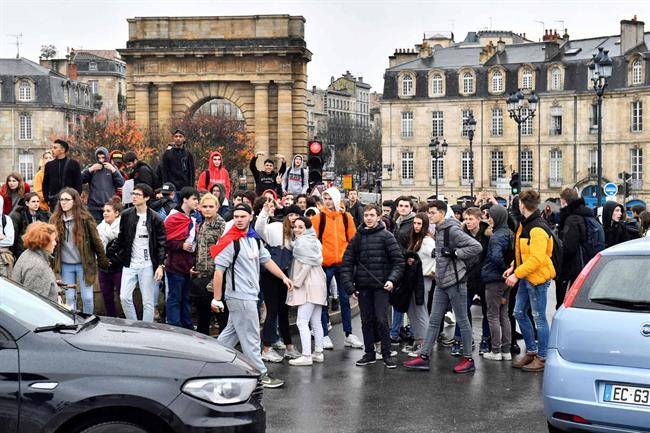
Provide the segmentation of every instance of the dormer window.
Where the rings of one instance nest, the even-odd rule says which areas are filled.
[[[553,90],[558,91],[563,89],[562,76],[562,72],[560,68],[556,66],[552,69],[551,74],[551,90]]]
[[[504,84],[503,75],[501,71],[499,70],[495,70],[492,74],[492,92],[495,93],[499,93],[504,91]]]
[[[638,85],[643,83],[643,67],[642,60],[637,58],[637,59],[633,61],[632,66],[632,85]]]
[[[32,94],[32,87],[30,83],[26,80],[22,80],[19,84],[18,99],[19,101],[26,102],[31,101],[33,97]]]
[[[523,70],[522,75],[522,89],[527,90],[532,90],[533,86],[533,74],[531,70],[527,68]]]
[[[98,70],[98,66],[96,62],[89,62],[88,69],[90,71],[96,71]]]
[[[413,78],[409,75],[405,75],[402,79],[402,96],[412,96],[413,94]]]
[[[443,94],[443,78],[441,74],[437,73],[435,73],[432,77],[432,96],[439,96]]]

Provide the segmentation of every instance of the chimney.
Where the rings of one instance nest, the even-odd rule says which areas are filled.
[[[500,37],[499,40],[497,42],[497,53],[499,54],[503,54],[505,50],[505,41],[503,41]]]
[[[77,68],[76,64],[72,63],[71,62],[68,66],[67,71],[68,78],[71,78],[69,79],[75,81],[78,79]]]
[[[567,30],[565,27],[564,31],[564,35],[563,33],[562,39],[566,42],[570,41],[569,40],[568,28]]]
[[[361,76],[358,77],[358,82],[363,82],[363,77]]]
[[[315,94],[316,94],[317,87],[314,85],[312,88],[312,93]]]
[[[556,57],[560,50],[560,46],[558,41],[553,39],[549,39],[551,40],[547,40],[544,42],[544,46],[545,60],[547,61],[551,60],[555,57]]]
[[[621,29],[620,42],[621,54],[625,54],[642,43],[644,39],[644,22],[638,21],[636,15],[635,15],[632,20],[622,20],[620,23]]]

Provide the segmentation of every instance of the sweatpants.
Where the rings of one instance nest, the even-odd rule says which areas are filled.
[[[381,342],[381,351],[384,358],[390,357],[391,348],[391,344],[389,332],[388,319],[389,292],[383,289],[359,289],[358,299],[362,324],[362,329],[365,353],[375,357],[375,348],[374,343],[378,341]]]
[[[433,299],[432,312],[429,319],[428,327],[421,351],[423,355],[429,356],[433,347],[434,342],[439,334],[441,321],[443,318],[449,303],[451,303],[452,309],[460,329],[463,346],[463,357],[472,358],[472,329],[467,314],[467,289],[466,282],[460,282],[449,287],[443,288],[436,288]]]
[[[407,313],[408,318],[415,340],[420,340],[425,338],[429,316],[427,309],[427,301],[432,284],[432,279],[424,276],[424,301],[422,305],[416,305],[415,294],[412,293]]]
[[[321,323],[322,306],[308,302],[299,306],[297,310],[297,319],[296,324],[299,330],[301,342],[302,352],[303,356],[311,357],[312,353],[311,348],[311,336],[309,327],[310,323],[314,334],[314,352],[323,352],[323,329]]]
[[[261,289],[264,295],[264,302],[266,306],[266,316],[263,327],[262,334],[263,345],[268,347],[276,342],[276,326],[279,324],[280,334],[284,344],[287,345],[291,344],[291,337],[288,314],[288,306],[286,305],[287,291],[286,285],[278,278],[267,272],[261,272],[260,281]]]
[[[263,376],[268,371],[261,357],[260,348],[260,338],[259,319],[256,300],[241,300],[240,299],[226,299],[229,311],[228,321],[226,326],[217,338],[217,342],[234,349],[238,342],[241,347],[242,352],[249,361],[260,371]]]
[[[494,282],[492,283],[487,283],[485,287],[485,295],[487,306],[487,319],[490,327],[491,343],[492,352],[497,353],[509,353],[511,346],[511,326],[508,313],[509,287],[505,285],[505,282]]]

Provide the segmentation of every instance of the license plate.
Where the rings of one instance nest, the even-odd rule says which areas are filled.
[[[606,384],[604,394],[603,400],[607,402],[611,402],[646,406],[650,406],[650,388],[612,384]]]

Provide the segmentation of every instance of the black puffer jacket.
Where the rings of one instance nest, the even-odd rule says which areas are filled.
[[[341,281],[343,290],[352,293],[355,289],[381,289],[386,281],[391,281],[394,286],[398,285],[404,272],[404,258],[402,252],[393,235],[385,229],[383,224],[379,223],[376,227],[369,229],[363,223],[349,243],[344,254],[341,270]]]
[[[558,228],[558,233],[563,245],[563,262],[558,280],[561,281],[574,281],[582,268],[582,258],[579,252],[579,248],[587,239],[585,218],[594,218],[593,211],[587,207],[583,198],[579,198],[566,206],[560,210],[560,220]]]
[[[404,217],[398,217],[393,230],[393,233],[398,243],[402,249],[407,249],[410,239],[413,226],[413,221],[415,217],[415,213],[411,212],[410,214]]]

